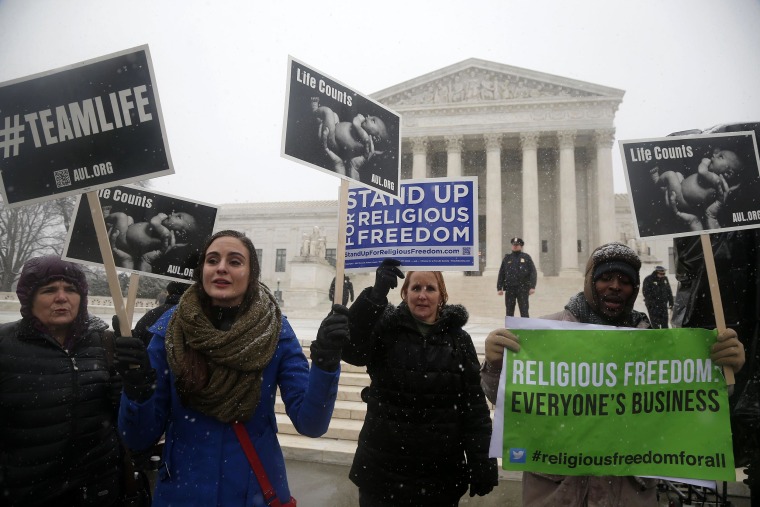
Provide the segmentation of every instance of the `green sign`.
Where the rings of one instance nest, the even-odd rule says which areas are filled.
[[[514,330],[520,337],[520,353],[507,352],[505,369],[503,455],[503,469],[566,475],[660,476],[729,481],[735,480],[727,391],[721,369],[709,360],[709,347],[716,339],[716,332],[702,329],[666,329],[662,330]]]

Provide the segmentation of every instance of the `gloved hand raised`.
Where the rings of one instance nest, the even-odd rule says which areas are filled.
[[[154,384],[156,378],[155,371],[151,366],[144,343],[139,339],[129,336],[120,336],[118,316],[114,316],[112,322],[116,334],[115,347],[115,367],[123,381],[123,388],[128,398],[140,402],[144,401],[151,396],[155,388]]]
[[[376,272],[375,282],[371,292],[371,298],[376,301],[385,301],[390,290],[397,287],[399,278],[403,279],[405,276],[398,267],[402,263],[396,259],[388,258],[382,261]]]
[[[349,329],[348,308],[342,305],[336,304],[332,306],[331,312],[322,322],[318,331],[316,339],[310,344],[310,353],[312,361],[319,368],[326,371],[333,372],[337,370],[341,359],[341,353],[343,346],[349,337]]]

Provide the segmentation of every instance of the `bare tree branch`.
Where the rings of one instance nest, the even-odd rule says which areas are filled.
[[[53,253],[61,253],[66,230],[66,224],[70,222],[73,203],[62,203],[65,199],[54,201],[46,201],[41,203],[10,209],[0,202],[0,291],[9,291],[20,273],[23,264],[32,257]]]

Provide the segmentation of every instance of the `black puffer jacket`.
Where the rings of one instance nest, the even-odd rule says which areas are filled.
[[[492,426],[488,406],[480,386],[478,358],[470,336],[462,329],[468,318],[466,309],[459,305],[445,305],[441,310],[439,319],[425,338],[420,331],[405,302],[398,306],[376,304],[368,297],[371,289],[366,289],[350,308],[350,342],[343,348],[343,359],[350,364],[366,365],[372,383],[361,395],[369,406],[350,474],[351,480],[360,487],[394,505],[440,505],[457,500],[466,492],[471,480],[496,485],[498,480],[497,460],[487,458]]]
[[[109,368],[102,338],[107,325],[98,317],[90,317],[85,323],[87,331],[75,341],[68,352],[53,338],[35,328],[31,318],[0,325],[0,505],[43,505],[50,499],[70,494],[69,500],[87,498],[81,505],[110,505],[119,494],[120,468],[120,450],[116,425],[116,405],[111,391],[118,378]]]

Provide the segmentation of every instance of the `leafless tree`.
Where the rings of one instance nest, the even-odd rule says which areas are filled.
[[[63,250],[67,232],[72,222],[76,197],[72,196],[12,209],[6,207],[0,198],[0,292],[8,292],[18,277],[25,262],[35,256],[53,253],[60,255]],[[150,179],[136,182],[135,185],[144,188],[150,188]],[[87,204],[86,196],[82,195],[80,204]]]
[[[61,199],[10,209],[0,202],[0,291],[10,291],[13,284],[18,277],[24,263],[31,258],[40,255],[55,253],[60,254],[65,240],[65,224],[69,221],[71,216],[70,207]]]

